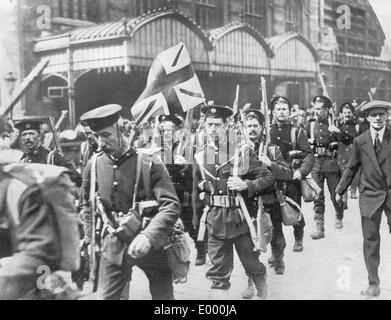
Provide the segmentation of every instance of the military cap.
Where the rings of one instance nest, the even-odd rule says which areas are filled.
[[[274,108],[277,103],[280,103],[287,104],[289,107],[290,110],[292,106],[290,101],[285,97],[281,96],[276,96],[272,98],[271,103],[271,110],[274,110]]]
[[[321,95],[319,95],[315,97],[314,98],[312,102],[314,103],[318,102],[319,103],[323,103],[325,108],[330,109],[332,108],[332,103],[329,98],[326,97]]]
[[[363,106],[362,107],[360,111],[364,113],[369,111],[369,110],[377,108],[381,108],[385,110],[390,110],[391,108],[391,104],[390,102],[375,100],[376,101],[371,101],[366,104]]]
[[[245,117],[252,117],[257,119],[261,125],[262,124],[263,124],[265,120],[263,113],[259,110],[255,109],[247,109],[243,111]]]
[[[349,102],[347,102],[343,103],[340,107],[340,113],[342,112],[344,108],[347,108],[351,110],[353,114],[354,112],[355,114],[355,109],[353,105]]]
[[[160,115],[158,118],[159,123],[163,122],[164,121],[169,121],[173,123],[177,126],[181,125],[182,121],[180,118],[175,115]]]
[[[15,125],[13,126],[21,132],[29,130],[34,130],[40,132],[40,127],[43,122],[42,117],[34,116],[29,116],[22,119],[14,119]]]
[[[212,105],[206,105],[201,108],[201,112],[205,115],[205,118],[211,117],[214,118],[223,118],[224,120],[233,115],[233,110],[230,108],[226,106]]]
[[[92,110],[82,115],[80,119],[81,123],[90,127],[94,131],[99,131],[108,127],[114,124],[119,120],[122,107],[119,105],[114,104],[110,104]]]

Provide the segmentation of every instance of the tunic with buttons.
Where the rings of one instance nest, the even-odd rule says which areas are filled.
[[[39,147],[32,151],[25,152],[22,157],[21,160],[22,163],[33,163],[48,164],[48,157],[51,151],[50,150],[43,147],[44,146],[39,146]],[[53,156],[53,165],[65,167],[69,169],[75,169],[75,168],[72,162],[65,160],[63,156],[59,153],[55,152]]]
[[[210,197],[214,195],[221,196],[225,196],[229,195],[227,184],[229,177],[233,176],[233,157],[226,154],[220,154],[219,150],[208,144],[204,149],[197,153],[196,158],[197,159],[194,178],[199,188],[198,196],[196,201],[200,201],[210,206],[207,218],[207,224],[208,232],[215,237],[221,239],[231,239],[247,233],[249,229],[246,221],[242,219],[241,215],[234,203],[230,208],[217,207],[212,205]],[[247,183],[248,190],[242,193],[248,207],[254,202],[254,197],[257,193],[261,193],[274,185],[274,179],[272,174],[263,163],[258,160],[256,154],[251,150],[248,155],[248,166],[245,170],[246,165],[242,165],[245,159],[241,159],[240,170],[239,176]],[[211,188],[206,185],[207,181],[213,187]],[[210,160],[215,157],[214,161]]]
[[[292,139],[292,129],[296,127],[296,150],[303,152],[304,156],[301,167],[300,166],[299,170],[303,178],[310,174],[311,171],[314,164],[314,158],[313,153],[307,139],[304,129],[294,126],[288,122],[281,124],[281,126],[276,123],[271,126],[270,137],[271,143],[279,147],[280,150],[285,161],[291,164],[291,160],[289,156],[289,152],[293,150]]]
[[[97,183],[96,188],[107,210],[127,214],[132,205],[135,182],[137,163],[137,152],[131,149],[118,159],[116,159],[104,153],[98,154],[97,165]],[[166,244],[173,228],[180,214],[180,207],[178,199],[167,170],[160,160],[151,155],[150,158],[150,190],[152,191],[154,199],[159,203],[159,212],[155,215],[146,229],[140,232],[148,237],[154,249],[159,249]],[[92,164],[92,159],[87,164],[83,174],[83,216],[84,220],[86,237],[91,237],[91,211],[89,201],[90,184]],[[103,250],[108,259],[117,265],[121,265],[125,246],[122,242],[115,237],[109,241],[112,250]],[[140,179],[140,184],[136,195],[136,201],[151,200],[147,198],[148,196],[143,184],[143,179]]]
[[[308,138],[311,139],[311,127],[314,122],[314,135],[315,141],[313,146],[314,148],[320,147],[329,150],[330,144],[335,142],[339,143],[340,139],[339,135],[328,130],[329,126],[328,118],[321,120],[310,120],[306,128]],[[312,172],[314,173],[339,172],[339,167],[336,159],[330,156],[322,156],[318,155],[315,148],[315,163]]]

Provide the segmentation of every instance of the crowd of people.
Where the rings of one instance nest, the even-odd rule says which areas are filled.
[[[303,180],[313,178],[319,189],[314,200],[314,217],[316,228],[311,235],[313,240],[324,239],[326,212],[324,187],[327,183],[335,213],[335,229],[343,229],[344,211],[348,208],[349,188],[351,198],[357,199],[359,190],[364,241],[363,250],[370,285],[361,294],[372,297],[380,295],[379,263],[380,259],[380,238],[379,229],[382,212],[386,213],[391,233],[391,159],[391,132],[387,124],[390,102],[372,101],[361,106],[359,115],[353,101],[340,105],[338,114],[329,98],[320,95],[314,98],[307,113],[294,105],[284,96],[274,96],[265,110],[250,104],[235,114],[233,109],[212,103],[200,106],[200,117],[191,111],[183,115],[158,115],[139,125],[123,117],[125,111],[121,106],[112,104],[94,109],[80,116],[80,130],[73,135],[59,134],[59,143],[82,137],[83,142],[77,143],[78,154],[69,152],[55,141],[45,146],[45,123],[42,118],[30,117],[0,123],[0,299],[51,299],[61,297],[80,298],[86,281],[91,283],[98,299],[113,300],[128,299],[133,266],[139,266],[147,276],[152,300],[174,300],[174,281],[185,283],[189,268],[189,242],[182,235],[186,232],[193,241],[196,252],[195,267],[204,265],[209,257],[211,265],[205,276],[211,281],[211,296],[217,299],[225,299],[231,285],[230,278],[234,265],[234,248],[243,266],[249,284],[242,293],[243,299],[267,298],[267,271],[259,258],[263,245],[270,243],[271,256],[268,262],[276,274],[284,275],[286,243],[282,226],[287,224],[283,203],[293,204],[297,214],[293,228],[294,238],[293,251],[299,253],[304,250],[305,221],[300,209],[303,198]],[[45,286],[39,285],[43,266],[50,271]]]

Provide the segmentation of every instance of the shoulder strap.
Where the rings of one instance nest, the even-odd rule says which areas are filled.
[[[315,125],[316,121],[312,121],[310,124],[310,131],[311,139],[315,140]]]
[[[360,125],[358,124],[356,124],[355,128],[357,136],[360,132]]]
[[[136,175],[135,185],[134,187],[132,203],[133,210],[137,209],[136,208],[136,200],[139,184],[141,175],[141,171],[145,172],[144,171],[146,170],[142,170],[142,162],[143,154],[140,152],[138,152],[137,155]],[[147,184],[144,180],[146,179],[143,179],[144,183],[144,186],[147,192],[147,195],[149,192],[147,191],[148,187],[148,182]]]
[[[54,165],[54,157],[56,150],[51,150],[53,151],[50,151],[47,157],[47,164],[50,165]]]

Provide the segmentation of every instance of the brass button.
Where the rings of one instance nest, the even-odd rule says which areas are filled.
[[[113,186],[117,187],[119,184],[116,180],[114,183],[113,181]]]
[[[118,166],[116,165],[114,165],[113,168],[114,170],[118,170]]]
[[[221,190],[220,189],[219,194],[223,194],[223,191]]]

